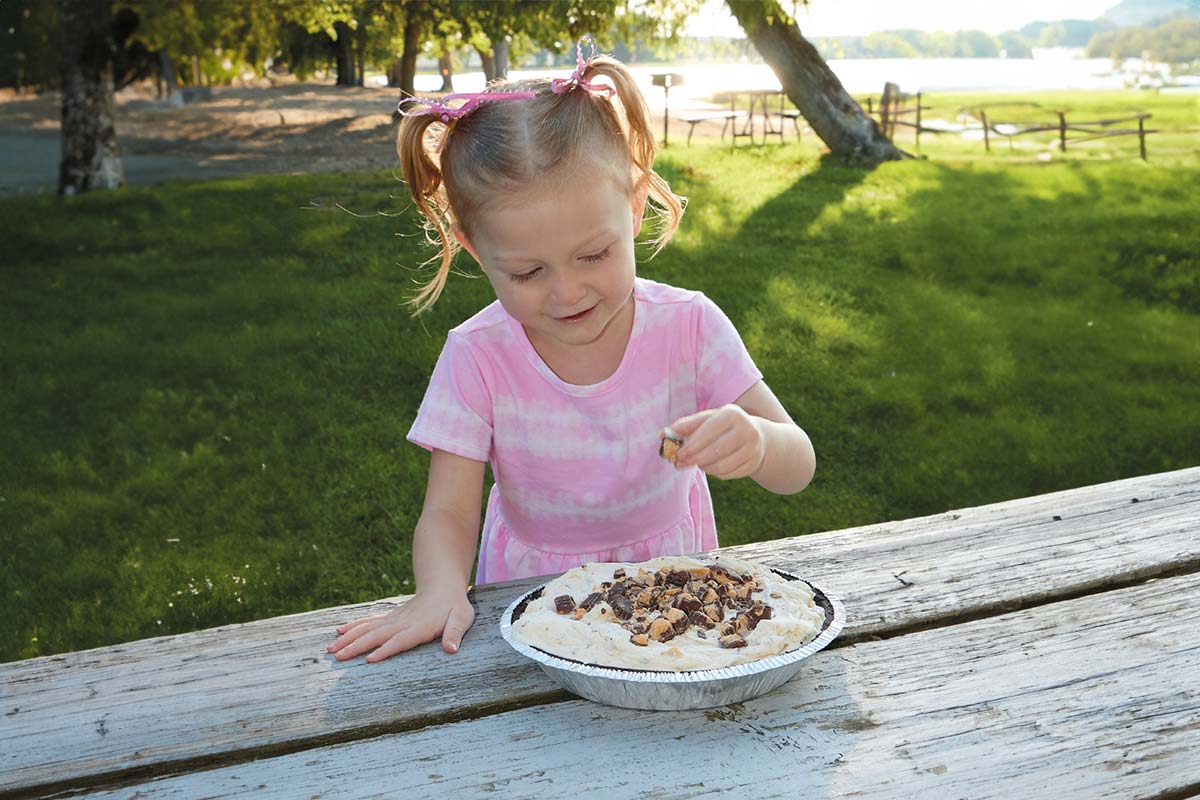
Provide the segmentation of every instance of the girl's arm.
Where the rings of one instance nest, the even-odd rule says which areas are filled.
[[[367,662],[379,661],[441,636],[443,647],[447,652],[456,652],[463,636],[473,622],[474,610],[466,596],[478,538],[484,470],[484,463],[435,449],[431,456],[428,482],[423,509],[414,533],[413,554],[416,594],[398,608],[388,613],[353,620],[336,629],[340,637],[327,647],[341,661],[371,650]]]
[[[779,494],[791,494],[803,490],[812,479],[815,469],[815,454],[808,436],[791,418],[768,386],[760,380],[731,404],[684,417],[671,425],[670,429],[686,440],[675,459],[678,467],[696,465],[707,473],[723,479],[751,477],[764,488]]]

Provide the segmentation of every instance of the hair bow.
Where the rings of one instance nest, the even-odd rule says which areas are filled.
[[[584,35],[577,43],[577,66],[575,70],[567,79],[552,79],[551,84],[551,90],[556,94],[566,93],[577,87],[592,91],[604,92],[611,98],[615,92],[615,88],[606,84],[590,83],[582,77],[596,55],[596,47],[594,39],[589,35]],[[582,48],[585,41],[591,46],[591,54],[585,59],[582,52]]]
[[[494,92],[449,94],[439,100],[430,100],[413,97],[403,98],[397,105],[397,113],[403,116],[437,115],[444,124],[461,118],[485,102],[525,99],[532,99],[536,94],[530,90],[522,92]],[[425,107],[412,110],[404,110],[405,103],[421,104]],[[449,105],[456,101],[465,101],[458,105]]]

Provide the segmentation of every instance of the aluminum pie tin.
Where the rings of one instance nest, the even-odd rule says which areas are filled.
[[[841,631],[845,622],[845,609],[839,600],[810,582],[776,569],[769,570],[787,581],[803,580],[813,591],[815,603],[825,611],[825,617],[818,635],[806,644],[779,654],[736,666],[705,670],[672,671],[627,669],[603,666],[557,656],[518,640],[512,628],[529,603],[544,592],[545,584],[521,596],[506,609],[500,619],[501,636],[518,652],[536,662],[551,679],[576,695],[605,705],[646,710],[678,710],[711,708],[743,701],[762,695],[784,684],[799,672],[805,659],[829,645]]]

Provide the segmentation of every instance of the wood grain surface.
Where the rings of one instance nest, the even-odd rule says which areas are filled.
[[[1189,575],[817,654],[803,673],[776,691],[745,703],[707,711],[651,712],[609,708],[579,699],[172,778],[92,795],[99,798],[363,797],[609,798],[634,796],[692,798],[719,794],[738,797],[903,798],[1146,798],[1200,783],[1200,644],[1192,611],[1200,601],[1200,575]]]
[[[0,665],[0,796],[85,786],[266,757],[336,743],[484,717],[524,707],[563,702],[569,698],[536,667],[505,645],[496,627],[503,608],[541,579],[479,587],[474,594],[478,620],[453,657],[432,644],[379,664],[337,662],[323,650],[338,623],[399,601],[349,606],[45,658]],[[733,548],[732,552],[798,573],[842,598],[849,621],[838,645],[911,635],[918,631],[1134,584],[1151,577],[1188,574],[1200,566],[1200,467],[915,519]]]

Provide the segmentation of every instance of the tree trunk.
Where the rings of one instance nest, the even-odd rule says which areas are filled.
[[[406,16],[404,30],[404,51],[400,60],[400,67],[399,84],[402,97],[414,96],[415,90],[415,76],[418,56],[420,52],[424,19],[413,8]]]
[[[476,47],[476,51],[480,57],[481,61],[481,66],[485,79],[485,83],[489,83],[496,77],[495,68],[495,62],[491,53],[480,48]]]
[[[367,33],[365,21],[361,21],[355,32],[354,41],[355,45],[354,50],[355,60],[356,64],[354,85],[361,87],[365,86],[365,59],[367,40]]]
[[[341,86],[353,86],[357,73],[353,40],[353,32],[347,23],[338,21],[334,25],[337,74],[335,84]]]
[[[159,67],[156,80],[157,97],[162,98],[164,91],[163,87],[165,83],[165,92],[168,97],[178,89],[178,79],[176,71],[176,67],[167,50],[163,48],[157,52]]]
[[[58,193],[69,196],[95,188],[115,189],[125,184],[124,175],[117,144],[113,118],[112,66],[113,46],[111,36],[112,0],[59,0],[58,7],[62,37],[62,118],[61,131],[62,149]]]
[[[833,154],[849,163],[872,164],[909,157],[888,141],[877,125],[849,95],[814,47],[802,35],[796,22],[788,17],[775,0],[727,0],[729,7],[756,48],[778,77],[788,98],[794,103],[816,134],[830,149]]]
[[[442,93],[453,93],[453,74],[452,53],[447,45],[443,44],[443,51],[439,60],[439,69],[443,82],[440,91]]]
[[[509,47],[507,39],[502,36],[493,39],[493,49],[495,78],[506,78],[509,67]]]

